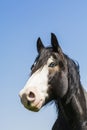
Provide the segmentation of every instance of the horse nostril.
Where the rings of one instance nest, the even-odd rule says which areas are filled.
[[[31,99],[35,98],[35,94],[31,91],[30,90],[29,97],[29,98],[33,98]]]

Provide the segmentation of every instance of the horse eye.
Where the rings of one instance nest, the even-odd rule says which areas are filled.
[[[55,62],[51,62],[48,67],[55,67],[56,65],[56,63]]]

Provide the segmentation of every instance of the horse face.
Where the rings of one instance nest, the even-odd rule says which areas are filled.
[[[25,86],[20,92],[20,96],[22,104],[28,109],[34,111],[39,111],[42,106],[53,99],[56,99],[59,95],[59,97],[63,97],[66,93],[68,88],[67,72],[66,65],[64,61],[64,57],[60,47],[59,48],[58,42],[55,36],[52,34],[51,40],[52,46],[51,48],[45,48],[40,38],[37,41],[37,49],[39,54],[34,63],[30,70],[32,70],[31,75]]]
[[[41,70],[41,68],[34,72],[31,76],[27,82],[25,86],[21,91],[20,93],[21,101],[26,108],[31,110],[33,111],[37,111],[42,107],[45,102],[45,98],[48,97],[47,91],[48,87],[47,85],[48,79],[48,72],[47,65],[45,65]]]

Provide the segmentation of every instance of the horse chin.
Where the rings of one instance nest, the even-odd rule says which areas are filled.
[[[24,107],[26,108],[30,111],[37,112],[41,109],[34,107]]]
[[[29,105],[24,105],[25,108],[29,110],[34,112],[38,112],[43,106],[43,104],[42,100],[36,103],[32,103]]]

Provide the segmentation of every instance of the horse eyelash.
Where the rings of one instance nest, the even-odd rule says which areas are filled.
[[[31,71],[33,69],[34,65],[32,65],[31,67]]]
[[[33,69],[36,64],[36,61],[31,67],[31,71]]]

